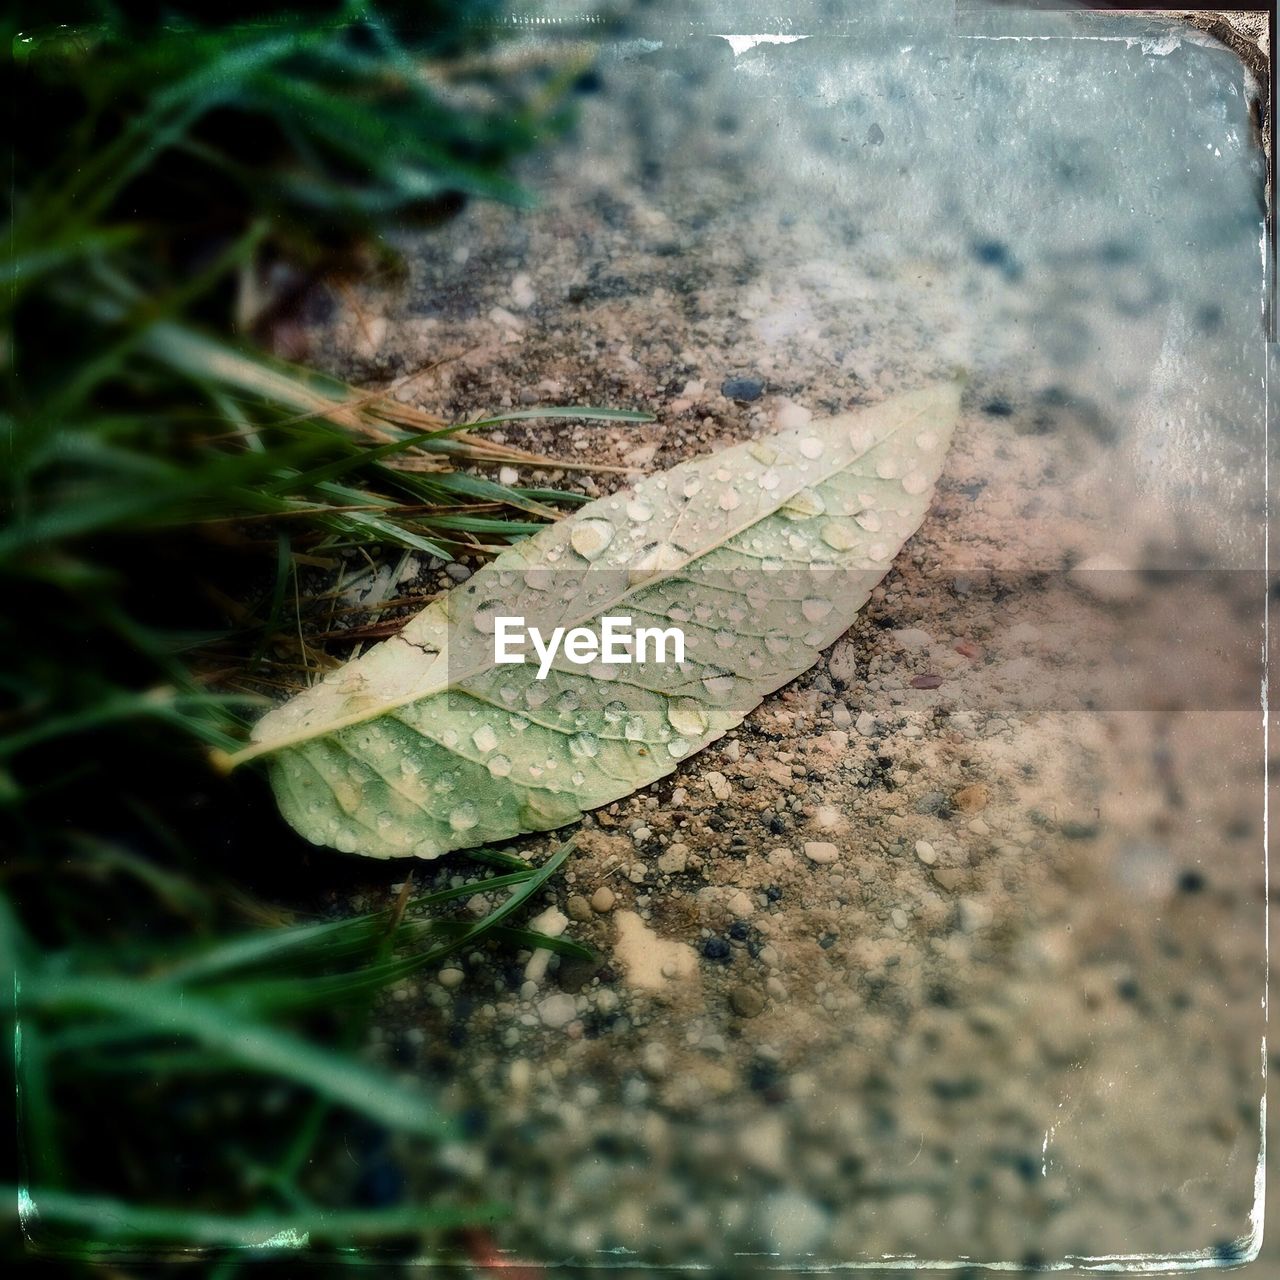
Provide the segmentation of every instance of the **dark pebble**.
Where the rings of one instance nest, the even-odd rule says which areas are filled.
[[[976,242],[973,246],[972,251],[975,258],[983,264],[993,266],[1003,266],[1010,260],[1007,247],[1002,242],[991,240]]]
[[[724,381],[721,386],[722,394],[731,399],[742,402],[750,402],[760,399],[764,389],[764,381],[754,378],[731,378]]]
[[[765,1095],[767,1101],[780,1101],[785,1099],[786,1085],[785,1078],[777,1064],[767,1059],[756,1059],[749,1066],[746,1073],[747,1085],[753,1092]]]
[[[1139,255],[1136,246],[1123,241],[1109,240],[1102,243],[1098,249],[1098,255],[1101,261],[1112,266],[1118,266],[1128,264],[1137,260]]]
[[[928,673],[914,676],[910,682],[912,688],[925,690],[939,688],[943,682],[942,677],[936,674]]]
[[[1190,870],[1182,873],[1178,881],[1178,889],[1185,893],[1198,893],[1204,889],[1206,882],[1204,877],[1199,871]]]
[[[713,937],[706,940],[702,949],[704,957],[710,960],[718,961],[728,959],[731,953],[730,943],[721,938]]]
[[[1124,978],[1117,981],[1115,988],[1117,995],[1126,1002],[1132,1002],[1137,1000],[1140,990],[1137,982],[1132,978]]]
[[[1195,320],[1197,326],[1204,334],[1212,334],[1221,329],[1224,318],[1222,307],[1212,304],[1206,304],[1197,309]]]
[[[778,885],[770,885],[765,890],[766,896],[770,902],[777,902],[783,897],[783,891]]]
[[[1002,398],[995,398],[983,405],[983,412],[991,416],[1002,417],[1012,416],[1014,410],[1012,405],[1006,400]]]
[[[742,941],[746,940],[749,934],[749,927],[745,921],[735,921],[728,929],[730,938],[738,941]]]
[[[876,123],[872,123],[867,132],[866,137],[867,144],[877,146],[883,143],[885,135],[881,127]]]
[[[986,240],[973,243],[972,251],[975,258],[981,263],[999,271],[1007,281],[1014,282],[1021,277],[1022,271],[1020,266],[1009,251],[1008,247],[1001,242],[992,240]]]
[[[932,791],[924,794],[915,802],[915,812],[922,814],[937,813],[948,806],[948,797],[941,791]]]
[[[1064,837],[1071,840],[1087,840],[1095,838],[1098,834],[1099,829],[1097,825],[1075,821],[1069,821],[1062,824],[1061,832]]]
[[[953,1079],[936,1079],[931,1082],[931,1088],[935,1096],[945,1102],[961,1101],[971,1099],[979,1095],[982,1087],[980,1081],[973,1077],[961,1077]]]
[[[826,933],[819,940],[819,947],[825,950],[830,949],[838,939],[838,935],[834,933]]]

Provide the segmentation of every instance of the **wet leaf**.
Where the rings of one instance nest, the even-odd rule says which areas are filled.
[[[404,630],[264,717],[239,760],[269,754],[273,786],[285,818],[310,841],[368,855],[436,857],[448,851],[560,826],[655,780],[738,724],[765,696],[801,673],[845,630],[927,511],[958,407],[958,386],[949,383],[692,460],[596,502],[511,548],[414,618]],[[563,644],[540,680],[538,655],[519,665],[495,662],[497,619],[517,617],[547,639],[558,626],[600,632],[604,617],[629,617],[631,629],[681,630],[685,661],[655,661],[653,644],[644,663],[573,662]]]

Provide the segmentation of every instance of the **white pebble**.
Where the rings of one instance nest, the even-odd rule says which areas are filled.
[[[827,864],[834,863],[839,858],[839,851],[835,844],[828,842],[809,841],[804,843],[803,849],[806,856],[810,861],[819,864]]]
[[[511,299],[514,306],[519,310],[526,310],[533,305],[536,300],[536,296],[529,276],[524,273],[519,273],[512,279],[511,292]]]
[[[545,997],[538,1005],[539,1016],[544,1025],[553,1029],[563,1028],[578,1015],[574,998],[566,993],[558,993]]]

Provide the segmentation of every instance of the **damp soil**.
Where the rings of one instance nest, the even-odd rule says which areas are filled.
[[[404,277],[345,292],[309,335],[314,359],[453,419],[508,407],[571,403],[649,409],[652,424],[510,423],[489,436],[575,465],[519,474],[520,482],[606,494],[639,473],[967,371],[961,421],[931,512],[848,632],[815,666],[662,782],[587,816],[575,831],[515,842],[532,859],[571,833],[576,852],[531,912],[539,926],[589,944],[594,962],[486,949],[395,990],[379,1011],[369,1052],[430,1083],[468,1125],[465,1139],[401,1170],[413,1198],[509,1205],[490,1232],[500,1254],[579,1265],[814,1265],[898,1255],[1020,1261],[1209,1249],[1230,1261],[1249,1229],[1258,1157],[1264,913],[1258,578],[1242,545],[1258,516],[1252,490],[1235,509],[1220,491],[1258,443],[1247,420],[1213,423],[1204,479],[1152,484],[1152,454],[1178,446],[1143,416],[1175,329],[1234,387],[1250,375],[1218,357],[1257,321],[1229,270],[1189,282],[1128,223],[1022,242],[963,215],[934,241],[899,234],[883,193],[823,203],[821,164],[855,167],[893,141],[892,106],[830,114],[796,95],[806,150],[783,158],[767,131],[770,107],[723,40],[611,61],[582,97],[575,133],[529,176],[535,210],[472,204],[441,231],[403,239]],[[350,906],[383,905],[409,872],[422,889],[462,879],[449,861],[372,867]],[[469,565],[394,555],[379,572],[424,599],[464,578]],[[1192,47],[1188,74],[1230,77],[1229,63]],[[1185,392],[1192,417],[1217,394]]]

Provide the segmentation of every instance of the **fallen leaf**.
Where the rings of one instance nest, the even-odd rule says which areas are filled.
[[[958,408],[958,385],[945,384],[693,459],[588,506],[509,549],[412,619],[403,630],[263,717],[237,761],[269,755],[272,784],[284,816],[307,840],[369,855],[425,857],[560,826],[659,778],[735,726],[768,694],[803,672],[843,633],[927,512]],[[538,679],[538,662],[497,663],[498,617],[515,617],[549,637],[556,627],[600,630],[605,616],[628,616],[639,626],[682,631],[685,661],[575,664],[563,647]]]

